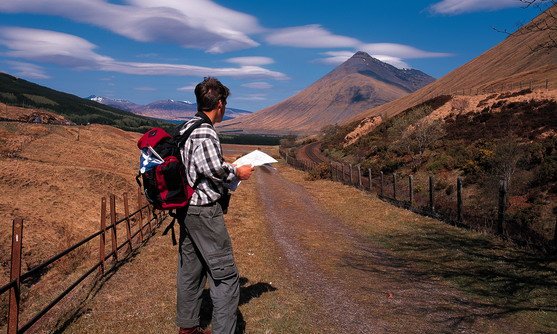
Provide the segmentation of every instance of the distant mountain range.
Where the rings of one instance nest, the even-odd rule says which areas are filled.
[[[299,93],[280,103],[246,116],[240,117],[228,122],[223,122],[219,127],[223,130],[235,130],[256,133],[312,133],[317,132],[326,125],[339,124],[371,108],[397,99],[421,88],[434,81],[434,78],[418,70],[410,69],[399,69],[372,57],[364,52],[357,52],[351,58],[317,81]]]
[[[93,95],[92,95],[85,98],[93,101],[139,115],[160,119],[176,121],[181,121],[186,120],[194,116],[197,111],[197,104],[189,101],[163,100],[158,100],[145,105],[140,105],[130,101],[122,99],[115,99]],[[228,120],[233,119],[239,116],[251,114],[251,112],[245,110],[227,107],[224,120]]]

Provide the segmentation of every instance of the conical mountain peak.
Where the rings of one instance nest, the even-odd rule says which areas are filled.
[[[371,56],[365,52],[359,51],[339,66],[302,91],[282,102],[248,116],[238,118],[233,122],[223,122],[220,127],[230,129],[240,129],[245,132],[278,133],[284,133],[286,129],[291,132],[305,133],[316,132],[324,126],[342,122],[369,108],[397,99],[432,82],[433,78],[420,71],[407,71],[398,69]]]

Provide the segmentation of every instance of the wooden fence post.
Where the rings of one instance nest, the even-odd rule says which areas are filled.
[[[351,185],[355,184],[353,182],[353,168],[352,164],[349,165],[350,181],[350,185]]]
[[[499,235],[503,234],[503,227],[505,215],[506,205],[507,185],[505,181],[501,179],[499,189],[499,200],[498,211],[497,232]]]
[[[126,219],[126,228],[127,236],[129,247],[129,251],[132,252],[133,250],[132,240],[131,233],[131,224],[129,211],[128,200],[128,195],[126,191],[123,195],[124,203],[124,211]]]
[[[117,247],[117,243],[116,222],[116,214],[115,199],[115,195],[111,193],[110,198],[110,207],[111,227],[112,225],[111,232],[111,238],[113,257],[115,262],[118,261]]]
[[[372,179],[371,168],[368,168],[368,172],[369,184],[369,191],[372,192]]]
[[[413,206],[414,197],[413,184],[413,176],[411,175],[409,175],[409,198],[410,208],[414,207]]]
[[[106,198],[102,196],[101,203],[101,212],[100,229],[101,233],[99,237],[100,242],[99,249],[99,258],[101,264],[99,268],[99,274],[101,277],[104,275],[105,267],[105,255],[106,233]]]
[[[434,182],[433,177],[431,174],[429,177],[429,210],[432,212],[434,212]]]
[[[461,224],[463,221],[463,209],[462,190],[462,180],[459,176],[457,179],[457,223]]]
[[[384,174],[382,170],[380,173],[380,194],[382,198],[384,195]]]
[[[139,213],[139,228],[140,242],[142,243],[144,239],[143,238],[143,219],[142,200],[142,194],[141,187],[138,187],[138,192],[137,201]]]
[[[9,293],[9,304],[8,319],[7,334],[17,334],[19,330],[19,320],[20,300],[21,292],[20,287],[21,265],[23,230],[23,221],[20,217],[13,220],[12,231],[11,267],[10,274],[10,282],[15,281],[15,286],[12,286]]]
[[[397,195],[396,178],[396,173],[393,173],[393,196],[394,200],[397,200]]]
[[[358,187],[361,188],[362,188],[362,180],[361,171],[361,167],[362,166],[358,165]]]

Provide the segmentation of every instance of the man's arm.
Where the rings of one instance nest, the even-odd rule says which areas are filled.
[[[253,170],[252,166],[244,166],[236,167],[228,163],[224,162],[219,144],[213,140],[208,138],[202,142],[198,149],[199,151],[194,154],[194,161],[198,174],[200,174],[216,183],[221,183],[228,184],[232,182],[237,178],[240,180],[246,180],[250,177]]]

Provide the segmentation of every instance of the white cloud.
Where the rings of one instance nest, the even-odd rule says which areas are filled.
[[[471,12],[486,11],[492,11],[512,7],[517,7],[524,6],[524,3],[518,0],[446,0],[434,4],[429,7],[430,11],[437,14],[445,14],[454,15]]]
[[[242,96],[236,97],[234,97],[235,100],[254,101],[266,101],[267,99],[267,95],[265,94],[247,94]]]
[[[274,63],[274,59],[267,57],[258,57],[255,56],[251,57],[236,57],[227,59],[227,61],[231,63],[235,63],[241,65],[252,65],[257,66],[266,65]]]
[[[374,54],[400,58],[404,59],[419,58],[429,58],[444,57],[451,56],[451,53],[446,53],[432,52],[421,50],[411,46],[401,44],[391,43],[370,43],[368,44],[363,44],[359,46],[359,50],[366,52],[371,55],[375,55]]]
[[[44,72],[43,68],[37,65],[25,62],[15,61],[6,61],[5,63],[9,65],[13,70],[17,71],[15,74],[20,77],[38,79],[47,79],[51,77]]]
[[[315,61],[320,63],[334,65],[338,65],[344,62],[354,55],[355,52],[349,51],[328,51],[330,52],[325,52],[321,54],[328,56],[326,58],[322,58],[315,60]]]
[[[90,24],[107,29],[113,32],[131,39],[143,42],[153,41],[175,43],[188,48],[199,48],[211,53],[218,53],[254,47],[260,45],[248,36],[249,33],[256,33],[264,30],[259,25],[255,17],[226,8],[208,0],[160,0],[156,2],[148,0],[127,0],[127,4],[114,4],[104,0],[18,0],[18,1],[0,1],[0,12],[22,13],[20,12],[62,16],[78,22]]]
[[[332,34],[328,31],[319,25],[313,24],[315,25],[310,25],[280,29],[270,32],[265,38],[267,42],[273,45],[278,45],[305,48],[321,48],[344,47],[353,47],[362,43],[356,39],[350,37]]]
[[[213,68],[193,65],[119,61],[112,58],[95,53],[95,45],[79,37],[63,33],[43,30],[20,28],[0,28],[0,45],[5,45],[9,50],[4,54],[10,57],[52,63],[70,67],[140,75],[160,75],[193,76],[200,77],[209,76],[256,77],[267,77],[280,80],[289,79],[286,75],[280,72],[273,71],[257,66],[246,66],[223,68]]]
[[[177,88],[177,91],[184,92],[193,92],[197,84],[192,84],[190,85],[189,85]]]
[[[409,65],[401,59],[400,58],[386,55],[373,55],[373,57],[381,61],[391,65],[400,69],[407,68],[411,68],[411,66]]]
[[[243,87],[255,89],[269,89],[273,87],[272,85],[266,82],[249,82],[251,83],[247,83],[240,85]]]
[[[372,43],[359,45],[357,50],[351,51],[332,51],[321,53],[327,57],[314,60],[317,62],[332,65],[339,65],[353,56],[356,51],[362,51],[367,52],[371,56],[384,62],[392,65],[398,68],[411,68],[403,59],[421,58],[444,57],[452,55],[448,53],[441,53],[425,51],[409,46],[401,44],[387,43]]]

